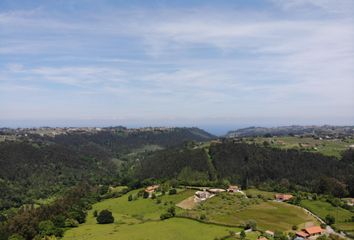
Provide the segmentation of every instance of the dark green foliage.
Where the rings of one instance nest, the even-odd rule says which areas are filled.
[[[14,234],[10,236],[8,240],[25,240],[25,238],[18,234]]]
[[[335,217],[329,214],[325,217],[325,220],[326,224],[331,225],[335,223]]]
[[[188,168],[195,172],[195,171],[205,173],[208,177],[212,171],[208,164],[209,159],[207,154],[204,149],[173,148],[159,151],[156,151],[146,155],[142,161],[140,161],[137,167],[137,174],[140,179],[154,178],[157,179],[168,179],[177,178],[183,169]]]
[[[81,184],[64,194],[64,196],[53,203],[49,205],[44,205],[37,208],[21,208],[15,215],[7,220],[5,234],[7,235],[18,234],[22,236],[26,239],[33,239],[35,236],[48,234],[60,236],[62,233],[62,229],[54,225],[55,222],[60,225],[62,224],[62,215],[66,218],[64,225],[67,223],[67,219],[74,213],[83,212],[85,217],[86,215],[85,211],[88,207],[88,204],[93,203],[97,194],[97,190],[85,184]]]
[[[173,217],[176,215],[175,208],[176,207],[171,206],[173,207],[168,208],[166,213],[164,213],[160,215],[160,219],[163,220]]]
[[[114,218],[112,214],[113,213],[108,210],[102,210],[98,215],[96,219],[97,221],[97,223],[102,224],[107,224],[112,223],[114,222]]]
[[[295,225],[293,225],[292,228],[292,230],[296,231],[297,229],[298,231],[298,227]]]
[[[144,191],[143,194],[143,198],[148,198],[149,196],[149,192]]]
[[[60,228],[64,228],[65,227],[65,223],[66,217],[64,215],[60,214],[61,215],[58,215],[53,218],[53,222],[55,226],[56,227]]]
[[[42,137],[38,135],[31,135],[18,142],[0,142],[0,210],[21,206],[27,203],[32,203],[34,199],[46,198],[62,191],[83,181],[93,184],[102,184],[100,191],[101,195],[107,193],[108,187],[117,177],[117,167],[110,159],[128,153],[133,150],[148,145],[158,145],[162,147],[177,146],[191,140],[200,141],[211,139],[213,136],[198,128],[178,128],[167,130],[135,131],[128,131],[124,128],[108,128],[103,131],[94,134],[88,133],[71,133],[59,135],[53,137]],[[129,171],[130,164],[121,166],[121,183],[134,187],[139,187],[139,181]]]
[[[74,219],[69,218],[65,220],[65,227],[70,227],[68,228],[77,227],[79,226],[79,222],[78,221]]]
[[[45,145],[39,147],[29,143],[11,142],[0,143],[0,190],[1,194],[0,203],[0,210],[12,207],[19,207],[26,203],[32,203],[33,199],[45,198],[51,195],[69,187],[74,186],[81,181],[85,180],[94,183],[110,181],[114,175],[116,170],[115,166],[108,158],[107,154],[102,154],[99,159],[95,158],[91,151],[95,152],[99,150],[93,146],[88,149],[84,147],[75,149],[71,147],[57,144]]]
[[[79,222],[80,224],[85,222],[86,216],[86,212],[82,209],[73,208],[71,212],[69,212],[69,217]]]
[[[173,188],[169,190],[169,195],[173,195],[177,194],[177,190],[174,188]]]
[[[176,212],[175,211],[175,207],[174,206],[170,207],[167,211],[169,213],[173,216],[175,216]]]
[[[42,236],[52,236],[52,235],[61,237],[63,233],[63,230],[55,226],[53,222],[49,220],[47,220],[39,223],[38,227],[39,233]]]
[[[55,137],[54,142],[62,144],[66,144],[80,147],[89,143],[92,144],[98,145],[104,148],[108,148],[111,152],[120,153],[126,153],[133,149],[141,147],[147,144],[158,145],[164,147],[178,146],[187,141],[205,141],[214,138],[214,136],[198,128],[175,128],[167,131],[162,130],[148,131],[125,132],[118,129],[112,129],[112,131],[102,131],[95,134],[78,134],[60,135]]]
[[[133,197],[131,193],[128,197],[128,201],[132,201],[133,199]]]
[[[257,226],[256,221],[252,220],[250,220],[246,222],[245,229],[252,229],[253,231],[257,230]]]
[[[173,217],[172,214],[171,214],[167,212],[168,213],[164,213],[160,215],[160,219],[163,220]]]
[[[99,215],[98,214],[97,210],[94,210],[93,214],[93,218],[94,216],[95,218]]]
[[[274,240],[288,240],[288,237],[286,235],[279,231],[275,231],[274,236]]]
[[[219,177],[223,178],[227,178],[235,182],[241,183],[245,188],[249,185],[258,185],[267,182],[277,183],[276,191],[285,191],[294,190],[294,185],[301,185],[311,191],[324,194],[332,194],[339,197],[348,195],[348,187],[353,178],[354,172],[354,163],[353,154],[345,153],[342,160],[331,157],[324,156],[320,154],[305,152],[294,150],[284,150],[273,148],[266,148],[250,144],[242,143],[224,142],[226,143],[211,145],[210,150],[210,154]]]
[[[240,234],[240,239],[245,239],[246,238],[246,234],[244,230],[242,230]]]

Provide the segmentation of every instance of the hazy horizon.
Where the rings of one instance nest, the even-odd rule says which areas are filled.
[[[0,120],[0,127],[19,128],[57,127],[107,127],[122,126],[130,128],[151,127],[198,127],[212,134],[219,136],[226,134],[229,131],[250,127],[275,127],[299,125],[302,126],[321,126],[325,125],[340,126],[354,126],[354,123],[350,122],[351,121],[338,123],[332,122],[316,122],[318,123],[310,122],[295,122],[291,123],[287,122],[277,122],[272,119],[263,122],[255,121],[242,122],[234,121],[215,121],[203,122],[203,120],[186,122],[188,120],[179,121],[173,120],[163,121],[159,120],[147,121],[149,122],[115,119],[96,120],[94,119],[76,120],[72,119],[50,120],[35,120],[18,120],[6,121]]]
[[[221,132],[232,127],[295,125],[349,125],[354,122],[354,1],[309,0],[289,1],[272,0],[232,1],[95,1],[91,0],[63,1],[25,1],[3,0],[0,5],[0,126],[57,126],[81,124],[140,126],[154,125],[195,126]]]

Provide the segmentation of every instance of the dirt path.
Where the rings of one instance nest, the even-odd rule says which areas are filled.
[[[194,196],[191,196],[177,204],[175,205],[183,209],[193,209],[197,204],[194,199]]]

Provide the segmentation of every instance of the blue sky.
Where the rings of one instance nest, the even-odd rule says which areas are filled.
[[[335,0],[193,1],[132,1],[56,0],[50,1],[0,0],[0,122],[1,126],[68,125],[126,125],[130,126],[159,125],[236,126],[306,124],[354,124],[354,0]]]

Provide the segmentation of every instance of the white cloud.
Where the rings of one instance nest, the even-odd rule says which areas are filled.
[[[45,88],[55,96],[68,91],[78,91],[100,102],[103,97],[110,107],[94,110],[107,115],[115,103],[124,102],[134,113],[142,111],[141,116],[152,114],[174,116],[184,115],[209,116],[211,109],[221,116],[248,116],[256,112],[260,115],[293,115],[292,111],[301,110],[303,115],[312,114],[324,115],[329,111],[338,110],[342,116],[354,108],[354,96],[351,92],[354,87],[354,17],[343,13],[352,7],[350,2],[345,0],[337,4],[333,1],[273,1],[283,12],[260,12],[255,10],[245,14],[236,9],[219,11],[208,9],[193,9],[188,11],[172,10],[157,11],[151,10],[132,11],[114,11],[94,17],[84,17],[88,22],[72,19],[61,19],[45,15],[41,9],[28,14],[20,12],[16,13],[0,14],[0,24],[5,30],[4,41],[8,45],[0,48],[0,54],[7,56],[17,55],[27,57],[27,53],[37,54],[39,61],[34,57],[22,61],[17,58],[0,73],[0,83],[6,84],[13,83]],[[312,11],[318,9],[313,16],[302,17],[303,10]],[[130,112],[122,107],[118,107],[111,115]],[[58,84],[62,87],[55,91],[50,83]],[[26,38],[28,30],[34,33]],[[45,62],[45,58],[50,58],[52,62]],[[288,12],[292,17],[283,16]],[[24,92],[25,88],[18,91]]]

